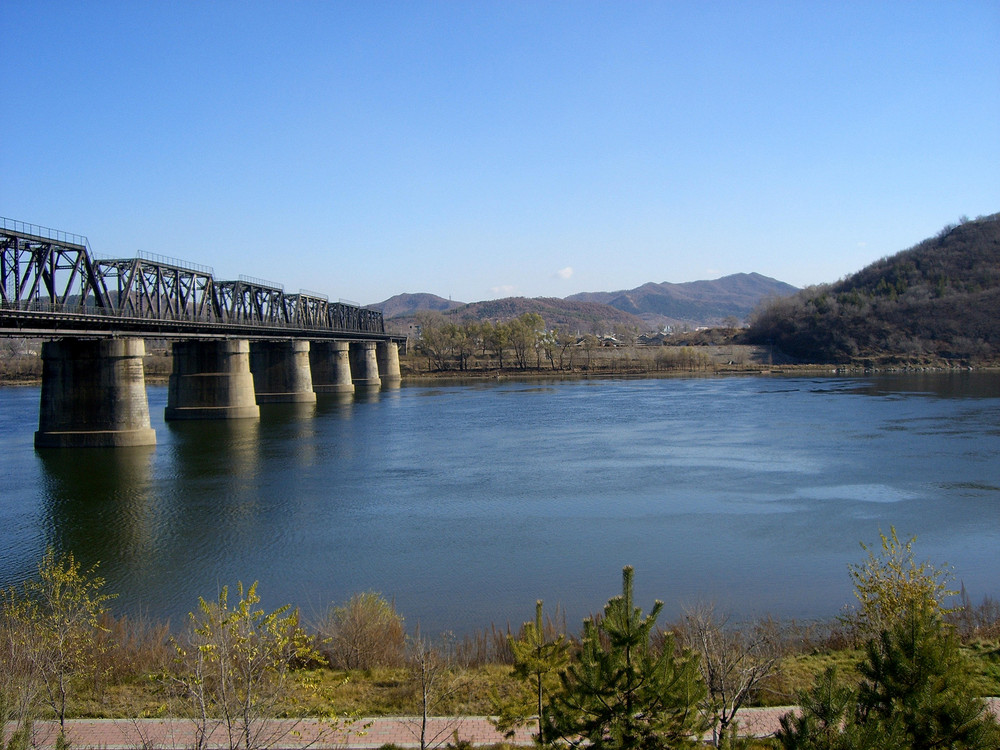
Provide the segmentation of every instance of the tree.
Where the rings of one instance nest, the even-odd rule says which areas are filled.
[[[436,713],[447,700],[464,686],[464,680],[455,676],[452,667],[452,638],[450,634],[442,635],[440,646],[435,646],[431,641],[421,636],[419,629],[408,641],[407,656],[407,666],[411,679],[416,687],[420,706],[420,716],[414,721],[413,734],[419,741],[421,750],[439,746],[451,735],[456,735],[461,722],[459,718],[439,726],[437,730],[432,732],[427,719]]]
[[[287,605],[269,613],[257,608],[260,601],[256,582],[245,590],[241,582],[237,587],[239,601],[231,608],[228,598],[228,587],[223,587],[216,603],[199,598],[199,613],[190,613],[190,629],[184,644],[176,643],[179,670],[173,679],[185,689],[197,712],[197,749],[205,748],[217,717],[226,728],[230,749],[254,750],[271,746],[289,731],[288,726],[278,729],[263,720],[276,716],[292,666],[318,658],[306,633],[299,627],[298,614]]]
[[[695,746],[696,738],[705,726],[697,711],[697,704],[705,697],[705,688],[698,676],[697,655],[686,649],[677,651],[672,634],[666,634],[659,649],[653,649],[651,636],[663,603],[657,600],[649,615],[644,617],[640,608],[633,606],[633,569],[629,565],[623,569],[623,593],[606,603],[602,617],[585,619],[580,654],[561,675],[561,687],[555,698],[545,734],[548,741],[561,741],[573,747],[586,745],[597,749],[650,750],[671,747]]]
[[[402,662],[405,645],[405,633],[402,616],[397,612],[394,605],[377,592],[369,591],[353,595],[345,604],[332,608],[317,628],[325,643],[323,649],[333,667],[343,669],[369,669],[380,667],[398,666]]]
[[[559,370],[563,369],[567,353],[568,355],[568,369],[573,371],[575,348],[577,341],[577,335],[564,327],[563,329],[556,329],[556,339],[559,350]]]
[[[545,355],[550,364],[550,367],[554,370],[556,369],[555,354],[558,345],[557,340],[558,332],[554,330],[542,332],[538,338],[538,347]]]
[[[933,565],[929,562],[916,563],[912,547],[915,537],[903,544],[899,540],[894,527],[890,527],[890,535],[880,534],[881,549],[878,555],[862,542],[861,547],[868,553],[867,560],[859,565],[849,565],[849,573],[854,584],[854,593],[860,605],[846,618],[863,639],[876,637],[913,613],[925,611],[930,614],[951,612],[943,606],[944,598],[956,594],[947,587],[951,571]]]
[[[506,732],[508,737],[512,736],[515,728],[525,725],[533,715],[537,724],[536,740],[541,740],[547,721],[546,711],[550,695],[557,689],[559,682],[558,675],[568,662],[568,644],[562,633],[550,640],[542,615],[543,601],[537,599],[535,621],[524,623],[520,636],[516,638],[508,633],[508,639],[514,659],[513,676],[525,683],[529,690],[506,701],[494,696],[494,704],[499,711],[494,723],[498,730]]]
[[[954,628],[944,622],[943,598],[949,594],[945,582],[946,572],[928,563],[915,564],[911,542],[900,544],[893,528],[889,536],[881,535],[882,547],[879,557],[869,550],[865,564],[849,566],[860,608],[851,618],[864,638],[865,657],[858,667],[861,680],[856,693],[836,688],[830,672],[817,684],[811,696],[802,699],[805,706],[817,705],[816,718],[786,719],[778,736],[786,750],[828,748],[852,750],[864,748],[929,750],[941,746],[957,750],[1000,746],[1000,726],[974,691],[974,674],[960,650]]]
[[[707,604],[689,609],[684,618],[684,634],[686,643],[699,655],[699,669],[708,693],[704,707],[713,731],[713,744],[718,745],[720,738],[725,736],[741,708],[761,684],[775,669],[781,657],[777,634],[771,622],[764,622],[741,629],[731,627],[727,617],[717,617],[714,606]]]
[[[41,698],[51,709],[64,730],[68,698],[79,682],[94,674],[101,639],[96,638],[102,617],[107,611],[107,602],[115,596],[103,593],[105,580],[95,574],[97,565],[83,571],[71,552],[57,557],[54,548],[49,547],[39,565],[37,577],[24,583],[21,589],[11,588],[3,592],[3,607],[6,629],[16,641],[11,648],[20,649],[20,656],[15,658],[39,681]]]
[[[516,361],[519,369],[527,369],[529,352],[534,351],[537,344],[539,336],[544,324],[542,317],[538,313],[527,312],[508,323],[510,335],[509,342],[514,351]]]
[[[503,355],[510,342],[510,326],[506,323],[499,323],[493,324],[487,321],[484,325],[483,331],[484,345],[497,356],[499,369],[503,370]]]
[[[474,334],[470,328],[470,323],[467,321],[462,323],[448,322],[442,329],[448,350],[457,358],[459,370],[463,371],[467,369],[469,359],[474,352],[476,345]]]
[[[439,370],[445,370],[449,343],[444,331],[445,324],[443,315],[437,311],[418,311],[415,316],[416,322],[419,327],[420,333],[418,348],[425,353],[430,361],[434,363]]]
[[[982,699],[973,690],[973,670],[960,650],[953,628],[943,622],[940,612],[922,608],[910,609],[893,622],[891,627],[866,643],[866,657],[858,667],[863,679],[859,687],[859,700],[862,723],[877,725],[905,737],[908,747],[919,750],[942,747],[957,748],[975,748],[1000,747],[1000,727]]]
[[[31,746],[32,722],[41,685],[29,655],[37,649],[32,640],[36,634],[33,629],[27,631],[20,621],[7,611],[7,600],[5,596],[4,610],[0,618],[0,748],[7,750],[28,750]]]
[[[830,666],[816,681],[813,688],[798,695],[799,711],[786,714],[780,718],[780,728],[775,735],[783,750],[908,750],[908,746],[898,731],[881,726],[862,724],[858,722],[857,691],[840,681],[836,668]]]
[[[587,333],[583,338],[582,344],[586,354],[587,369],[590,370],[593,352],[600,346],[600,342],[597,336],[592,333]]]

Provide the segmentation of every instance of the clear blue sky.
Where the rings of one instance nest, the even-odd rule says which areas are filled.
[[[1000,211],[1000,1],[923,2],[691,1],[674,2],[415,1],[399,2],[65,2],[0,0],[3,60],[0,66],[0,215],[86,235],[99,256],[131,256],[139,249],[213,266],[219,279],[245,274],[368,304],[405,292],[428,292],[466,302],[512,295],[555,296],[630,288],[649,281],[680,282],[754,271],[800,286],[834,280],[932,235],[948,222]]]

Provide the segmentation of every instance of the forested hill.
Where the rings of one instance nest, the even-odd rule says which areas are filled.
[[[451,313],[458,318],[480,320],[503,321],[511,320],[529,312],[540,314],[547,327],[575,331],[604,333],[613,331],[620,327],[637,330],[645,330],[644,322],[637,317],[607,305],[554,298],[531,298],[515,297],[473,303],[457,309]]]
[[[881,260],[836,283],[805,289],[790,297],[767,301],[752,315],[748,339],[753,343],[772,343],[790,355],[806,361],[838,363],[865,360],[886,364],[923,363],[944,360],[957,364],[1000,363],[1000,213],[944,228],[938,235],[896,255]]]

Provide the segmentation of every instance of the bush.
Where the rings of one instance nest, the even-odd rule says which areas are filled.
[[[396,667],[402,665],[404,660],[405,638],[403,618],[396,610],[394,604],[388,601],[379,592],[369,591],[356,594],[343,605],[332,607],[316,626],[321,639],[321,650],[333,668],[348,670],[366,670],[381,667]]]

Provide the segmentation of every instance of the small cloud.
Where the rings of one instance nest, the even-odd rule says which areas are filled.
[[[710,278],[713,278],[721,274],[721,271],[718,269],[710,268],[705,270],[706,275]]]
[[[568,279],[572,277],[574,272],[572,267],[568,266],[557,271],[555,275],[561,279]]]
[[[511,296],[514,292],[516,288],[512,285],[499,285],[491,288],[491,293],[504,296]]]
[[[859,241],[857,244],[857,247],[862,249],[867,247],[867,242],[863,241]]]

